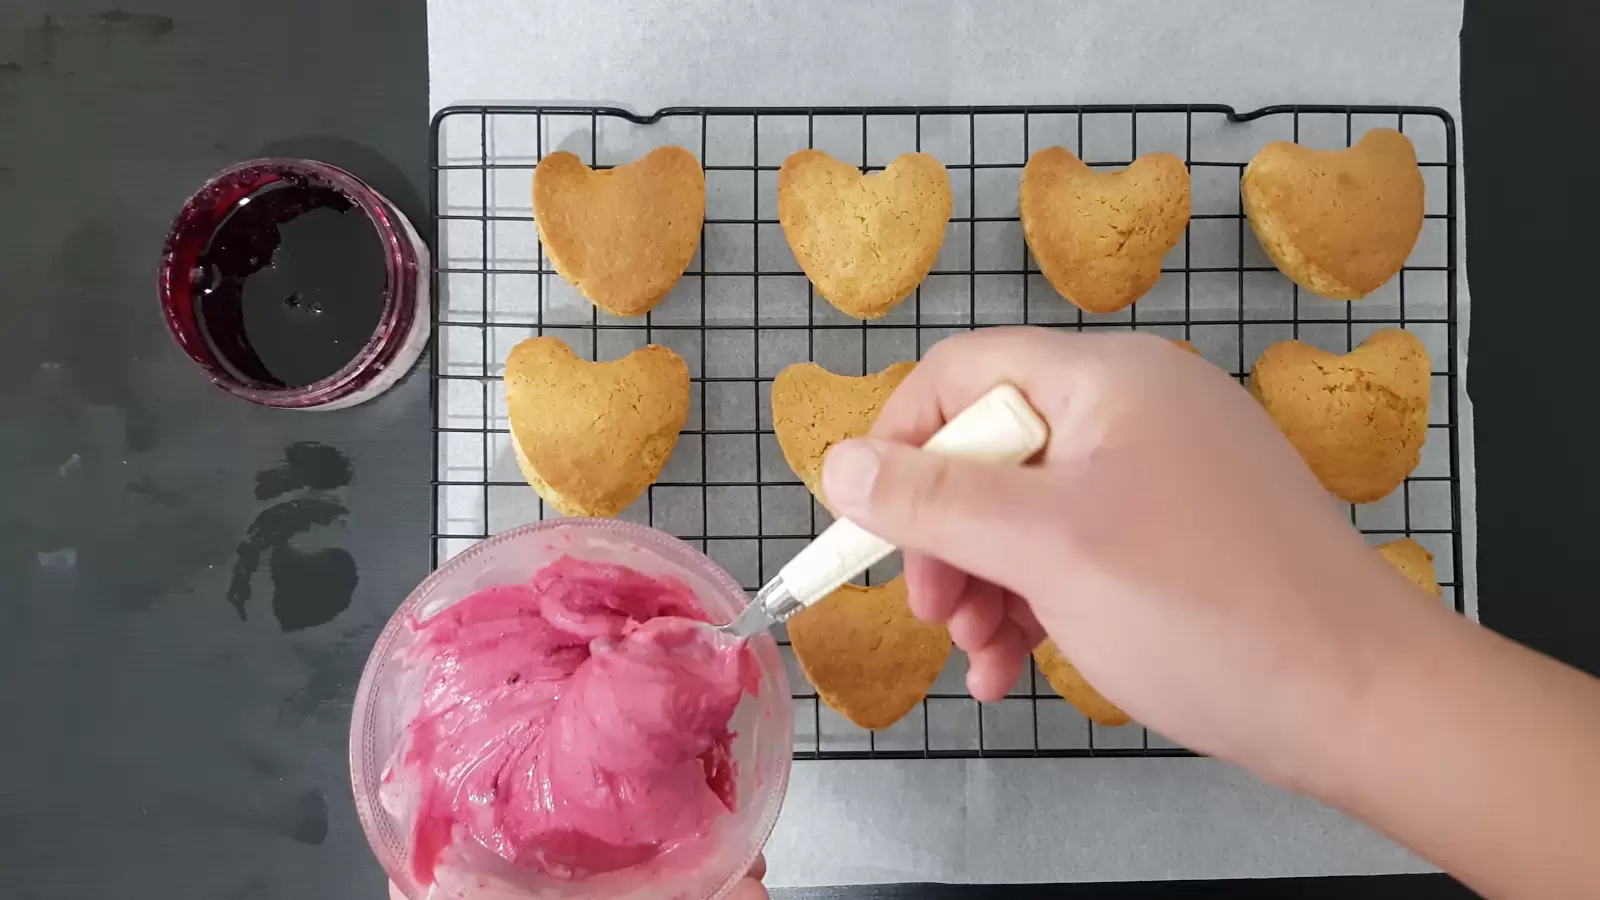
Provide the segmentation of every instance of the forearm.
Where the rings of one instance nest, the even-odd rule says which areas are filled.
[[[1309,782],[1323,799],[1356,815],[1490,897],[1565,898],[1600,895],[1600,681],[1457,617],[1418,607],[1398,611],[1381,644],[1371,647],[1348,712],[1328,736],[1327,776]]]

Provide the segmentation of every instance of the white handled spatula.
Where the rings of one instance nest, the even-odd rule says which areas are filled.
[[[757,634],[811,606],[891,553],[895,547],[845,518],[835,522],[791,560],[756,595],[750,604],[730,623],[715,627],[726,635],[742,639]],[[953,418],[923,445],[922,449],[935,454],[1007,464],[1022,464],[1046,445],[1049,428],[1014,385],[1002,383]]]

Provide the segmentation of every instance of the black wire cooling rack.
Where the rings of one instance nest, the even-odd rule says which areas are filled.
[[[948,333],[1001,324],[1033,324],[1066,329],[1132,328],[1190,340],[1212,361],[1244,380],[1256,355],[1270,342],[1294,337],[1342,353],[1378,328],[1404,327],[1420,335],[1435,361],[1429,437],[1419,469],[1389,499],[1350,510],[1351,520],[1373,543],[1409,534],[1434,553],[1447,603],[1463,609],[1458,418],[1456,139],[1453,119],[1436,108],[1308,105],[1267,107],[1242,114],[1218,104],[1166,105],[822,108],[670,108],[645,116],[614,108],[554,106],[459,106],[440,111],[432,124],[434,340],[430,366],[434,440],[434,564],[493,532],[554,515],[523,481],[512,459],[500,371],[511,345],[535,334],[557,334],[589,359],[610,359],[651,341],[671,346],[690,363],[692,400],[689,422],[659,481],[623,516],[673,532],[710,555],[752,592],[830,519],[785,464],[772,434],[768,385],[783,365],[812,359],[837,372],[860,375],[921,354]],[[1237,186],[1246,162],[1270,139],[1335,149],[1377,126],[1397,127],[1416,143],[1429,198],[1422,238],[1402,273],[1363,302],[1347,303],[1303,295],[1261,253],[1241,213]],[[547,264],[533,229],[531,171],[546,151],[569,149],[597,168],[621,164],[665,143],[696,151],[707,173],[708,211],[699,254],[671,295],[645,318],[613,319],[577,296]],[[775,177],[784,155],[815,146],[871,171],[905,151],[929,151],[948,167],[957,203],[939,260],[915,294],[880,321],[849,320],[816,295],[788,251],[775,217]],[[1165,260],[1161,284],[1125,311],[1086,315],[1056,295],[1027,254],[1017,213],[1017,182],[1029,153],[1053,144],[1066,145],[1092,166],[1114,168],[1155,149],[1177,153],[1191,168],[1193,213],[1183,241]],[[1034,666],[1004,702],[977,705],[965,692],[959,651],[919,709],[880,733],[860,731],[820,703],[780,634],[794,692],[797,759],[1146,756],[1188,756],[1188,751],[1136,725],[1110,729],[1091,724],[1052,691]],[[892,576],[891,568],[868,573],[873,581]]]

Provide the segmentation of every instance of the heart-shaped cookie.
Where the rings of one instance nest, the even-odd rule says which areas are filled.
[[[1404,329],[1387,329],[1374,334],[1343,357],[1293,340],[1270,345],[1257,361],[1251,371],[1251,390],[1320,480],[1331,493],[1350,502],[1367,503],[1388,495],[1417,466],[1427,433],[1431,362],[1422,342]]]
[[[1190,217],[1190,177],[1182,160],[1168,152],[1143,155],[1125,169],[1117,172],[1096,172],[1063,147],[1050,147],[1032,154],[1023,171],[1020,188],[1020,214],[1026,243],[1045,277],[1059,293],[1086,312],[1105,313],[1121,309],[1145,294],[1160,279],[1162,259],[1181,237]]]
[[[913,362],[900,362],[872,375],[848,376],[834,374],[814,363],[794,364],[783,369],[774,380],[772,387],[773,426],[778,443],[788,464],[817,498],[826,505],[821,482],[822,466],[827,451],[842,440],[865,436],[886,399],[915,366]]]
[[[592,170],[573,154],[562,150],[543,157],[533,177],[533,210],[539,238],[555,269],[586,298],[617,316],[642,316],[667,294],[691,262],[699,242],[705,213],[705,179],[700,164],[692,154],[680,147],[664,146],[629,164],[606,170]]]
[[[1258,240],[1279,269],[1302,287],[1328,299],[1359,300],[1389,280],[1405,264],[1419,235],[1424,217],[1424,184],[1411,141],[1393,129],[1381,128],[1368,131],[1355,146],[1339,151],[1316,150],[1285,142],[1272,142],[1257,153],[1244,172],[1242,187],[1243,206]]]
[[[923,623],[910,612],[904,576],[898,576],[879,587],[844,586],[788,621],[788,635],[800,666],[827,705],[860,727],[873,730],[886,728],[919,705],[942,670],[952,644],[945,626]]]
[[[1439,597],[1442,593],[1434,568],[1434,555],[1411,538],[1402,538],[1377,546],[1377,551],[1392,565],[1419,587],[1435,597]]]
[[[900,155],[882,172],[865,174],[819,150],[801,150],[785,158],[778,175],[778,218],[793,254],[817,290],[838,309],[861,320],[883,317],[924,279],[939,253],[953,204],[948,172],[934,157],[919,152]]]
[[[1056,692],[1092,721],[1103,726],[1113,727],[1129,724],[1130,717],[1100,694],[1063,655],[1052,640],[1047,639],[1032,652],[1041,672]]]
[[[639,497],[655,480],[673,448],[686,419],[690,400],[689,371],[684,360],[668,348],[650,344],[612,362],[594,363],[578,358],[564,342],[555,337],[537,337],[517,343],[507,359],[505,377],[511,436],[521,471],[540,496],[567,516],[613,517]]]

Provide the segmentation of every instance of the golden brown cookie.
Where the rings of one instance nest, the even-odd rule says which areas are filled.
[[[1197,356],[1203,356],[1196,346],[1186,339],[1172,339],[1171,342],[1177,347]]]
[[[778,175],[778,217],[792,253],[819,293],[842,312],[862,320],[883,317],[924,279],[939,253],[953,203],[947,171],[933,156],[921,153],[901,154],[882,172],[867,174],[818,150],[802,150],[787,156]]]
[[[1043,275],[1059,293],[1086,312],[1106,313],[1118,310],[1140,298],[1160,279],[1162,259],[1182,236],[1190,217],[1190,176],[1183,161],[1170,153],[1148,153],[1120,172],[1102,172],[1091,169],[1065,148],[1052,147],[1033,153],[1022,172],[1020,191],[1020,214],[1026,242]]]
[[[807,362],[788,366],[777,375],[772,386],[773,426],[778,443],[788,464],[817,498],[826,504],[821,483],[823,461],[828,450],[841,441],[866,435],[886,399],[915,366],[912,362],[896,363],[877,373],[864,376],[836,375],[816,364]]]
[[[684,360],[668,348],[650,344],[612,362],[594,363],[578,358],[562,340],[552,337],[537,337],[517,343],[507,359],[505,377],[511,436],[521,471],[540,496],[567,516],[613,517],[636,499],[653,483],[671,452],[686,419],[690,400],[689,371]]]
[[[926,624],[915,618],[908,607],[905,579],[899,575],[884,585],[872,587],[844,586],[788,621],[788,634],[800,666],[825,704],[862,728],[884,729],[918,706],[942,670],[952,644],[945,626]]]
[[[1078,671],[1065,657],[1051,639],[1047,639],[1033,651],[1034,659],[1050,684],[1059,694],[1092,721],[1103,726],[1114,727],[1127,724],[1131,721],[1129,716],[1101,695]]]
[[[1401,269],[1418,238],[1424,217],[1424,184],[1411,141],[1393,129],[1382,128],[1369,131],[1353,147],[1336,151],[1316,150],[1285,142],[1271,142],[1254,157],[1244,172],[1242,187],[1244,209],[1260,243],[1281,271],[1305,289],[1332,299],[1357,300],[1374,291]]]
[[[1254,364],[1250,389],[1327,489],[1344,500],[1359,503],[1375,501],[1392,492],[1417,465],[1427,432],[1431,361],[1420,340],[1401,328],[1376,332],[1352,352],[1341,356],[1292,340],[1271,345]]]
[[[592,170],[573,154],[562,150],[544,157],[535,170],[533,181],[533,211],[540,240],[555,269],[585,297],[615,316],[639,316],[647,312],[668,293],[692,260],[700,239],[705,211],[705,180],[700,164],[690,152],[678,147],[659,147],[637,161],[608,170]]]
[[[1402,538],[1377,546],[1377,550],[1385,559],[1419,587],[1436,597],[1441,596],[1442,591],[1437,579],[1433,563],[1435,558],[1432,553],[1410,538]]]

